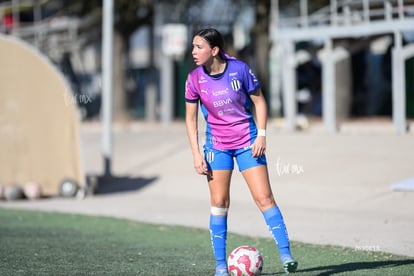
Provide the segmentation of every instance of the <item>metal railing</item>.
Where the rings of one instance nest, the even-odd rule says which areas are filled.
[[[283,93],[285,117],[288,128],[295,129],[296,103],[295,99],[296,89],[296,71],[299,61],[294,45],[295,42],[317,40],[324,43],[322,50],[325,54],[321,58],[322,70],[323,120],[327,131],[336,131],[336,96],[335,63],[340,61],[345,55],[336,55],[337,50],[333,40],[337,39],[358,38],[392,35],[394,39],[394,44],[392,52],[392,88],[393,106],[392,113],[393,121],[396,131],[400,133],[406,132],[405,101],[405,60],[414,56],[414,43],[405,46],[402,41],[402,34],[407,31],[414,32],[414,0],[331,0],[330,5],[310,14],[308,12],[308,0],[301,0],[297,6],[298,10],[295,16],[287,16],[280,12],[279,8],[276,4],[278,0],[273,0],[272,8],[274,15],[271,26],[271,34],[272,42],[271,60],[278,60],[283,67],[282,71],[277,74],[277,69],[273,72],[279,78],[271,78],[271,86],[277,91],[280,82]],[[277,92],[271,92],[276,96],[281,93]],[[277,68],[274,64],[271,68]]]
[[[346,26],[358,24],[364,24],[377,21],[382,21],[401,20],[407,17],[414,17],[414,1],[394,0],[332,0],[329,7],[327,6],[311,14],[308,13],[308,8],[307,0],[300,0],[299,16],[289,17],[280,16],[277,24],[279,29],[300,28],[305,28],[319,26]]]
[[[81,43],[79,36],[79,28],[81,28],[83,23],[79,18],[61,17],[42,18],[40,3],[32,0],[13,1],[5,2],[0,4],[0,20],[4,16],[6,11],[12,12],[13,20],[10,27],[0,24],[0,32],[7,33],[19,38],[34,46],[39,50],[51,58],[56,60],[60,58],[63,53],[76,51]],[[20,22],[19,16],[19,9],[22,7],[31,7],[33,10],[33,22]]]

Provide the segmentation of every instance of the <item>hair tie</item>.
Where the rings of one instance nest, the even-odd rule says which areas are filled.
[[[219,53],[221,58],[225,60],[236,60],[236,58],[227,54],[223,49],[220,49]]]

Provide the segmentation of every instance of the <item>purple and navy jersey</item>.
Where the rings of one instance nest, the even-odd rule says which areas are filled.
[[[226,67],[223,73],[215,76],[210,76],[205,70],[203,66],[199,66],[189,73],[186,83],[185,94],[186,101],[196,103],[200,101],[201,110],[205,118],[207,124],[206,129],[206,145],[219,150],[239,149],[250,145],[256,136],[257,130],[251,110],[252,102],[249,95],[255,92],[260,88],[258,80],[246,63],[235,59],[227,59]]]

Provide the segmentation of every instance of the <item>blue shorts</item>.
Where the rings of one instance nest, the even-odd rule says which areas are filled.
[[[251,146],[235,150],[219,150],[211,148],[204,146],[204,157],[207,163],[209,170],[234,170],[234,160],[235,158],[240,171],[242,171],[254,167],[267,164],[266,158],[265,154],[260,157],[253,157]]]

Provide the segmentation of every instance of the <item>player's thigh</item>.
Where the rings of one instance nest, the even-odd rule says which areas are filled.
[[[273,195],[269,180],[267,166],[265,165],[259,165],[242,171],[242,174],[246,181],[252,195],[256,203],[261,210],[264,210],[273,206],[276,204]]]
[[[213,170],[209,172],[208,181],[210,192],[211,205],[217,207],[228,208],[230,203],[230,185],[232,173],[232,170]]]
[[[240,149],[236,150],[234,154],[240,171],[243,171],[250,168],[262,165],[267,165],[267,160],[265,155],[263,155],[259,157],[253,157],[252,147],[247,147]]]
[[[234,166],[233,151],[227,150],[219,150],[211,148],[205,146],[204,149],[204,157],[207,164],[208,168],[209,171],[220,170],[233,170]]]

